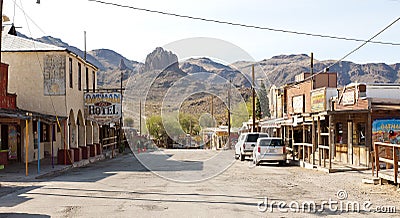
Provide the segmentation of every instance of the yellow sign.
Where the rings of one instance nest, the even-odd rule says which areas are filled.
[[[321,90],[313,91],[311,94],[311,110],[312,112],[316,112],[325,111],[326,104],[325,89],[319,89]]]

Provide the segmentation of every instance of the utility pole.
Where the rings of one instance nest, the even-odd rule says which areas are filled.
[[[121,70],[120,87],[120,92],[121,98],[120,96],[121,102],[121,110],[120,119],[119,124],[120,122],[119,128],[120,126],[119,131],[119,148],[122,148],[122,139],[123,135],[122,128],[123,122],[122,118],[123,120],[122,113],[122,106],[123,100],[122,102],[123,98],[122,100],[123,92],[123,73]],[[85,32],[85,37],[86,35],[86,30]],[[86,52],[85,53],[85,58],[86,56]],[[84,49],[86,50],[86,48]]]
[[[87,58],[87,54],[86,41],[86,31],[84,31],[84,58],[85,62]]]
[[[141,121],[142,117],[141,112],[142,114],[141,106],[142,108],[141,103],[141,99],[139,99],[139,136],[143,135],[142,134],[141,130],[142,132],[142,122]]]
[[[313,70],[314,72],[313,65],[313,54],[311,51],[311,61],[310,66],[311,64],[310,69],[311,84],[311,88],[314,89],[314,81]]]
[[[228,86],[229,86],[228,89],[228,145],[230,150],[231,148],[231,139],[230,137],[231,133],[230,129],[231,131],[231,117],[230,104],[231,92],[230,94],[231,90],[231,85],[232,81],[230,79]]]
[[[211,116],[213,120],[215,120],[214,117],[214,110],[213,101],[214,97],[215,96],[211,95]],[[215,125],[212,126],[215,127]]]
[[[254,69],[254,63],[252,66],[252,124],[253,124],[252,128],[252,132],[256,132],[255,119],[256,119],[255,114],[255,86]]]

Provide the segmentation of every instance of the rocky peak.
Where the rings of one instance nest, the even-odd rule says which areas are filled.
[[[119,68],[118,66],[119,70],[124,70],[128,69],[128,68],[125,63],[123,59],[120,60]]]
[[[178,59],[176,55],[169,51],[167,51],[160,47],[157,47],[153,52],[148,55],[147,56],[145,62],[144,71],[159,70],[163,70],[167,68],[172,71],[177,70],[179,70]]]

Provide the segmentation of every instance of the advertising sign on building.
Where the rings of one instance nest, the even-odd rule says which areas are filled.
[[[353,89],[352,91],[348,91],[344,93],[343,92],[343,97],[342,99],[343,105],[353,105],[355,102],[355,93]]]
[[[65,55],[48,55],[44,56],[44,63],[43,67],[44,71],[43,76],[44,74],[44,95],[46,96],[53,95],[51,96],[56,96],[65,95],[66,91],[65,89],[66,83],[65,78],[66,66],[65,61],[66,63],[66,59]]]
[[[302,113],[304,112],[303,108],[304,104],[304,96],[302,95],[298,96],[295,96],[292,98],[293,110],[294,113]]]
[[[372,140],[375,141],[390,143],[395,144],[400,144],[400,120],[398,119],[378,119],[373,121],[372,128]]]
[[[314,91],[311,94],[311,111],[314,112],[318,112],[325,111],[326,107],[326,96],[325,89],[322,89]]]
[[[116,92],[111,93],[86,93],[84,96],[85,108],[85,112],[86,116],[89,120],[94,121],[100,124],[108,124],[113,122],[117,122],[120,118],[122,114],[121,99],[121,94]]]

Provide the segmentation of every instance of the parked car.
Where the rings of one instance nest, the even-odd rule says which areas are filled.
[[[267,137],[269,138],[260,138],[258,139],[253,151],[253,164],[258,165],[262,162],[279,162],[280,165],[284,165],[286,162],[286,148],[281,138],[271,137]]]
[[[235,159],[239,159],[244,162],[246,156],[251,157],[252,157],[253,149],[255,146],[258,138],[264,137],[268,137],[268,133],[251,132],[249,133],[243,133],[239,136],[238,141],[235,145]]]

